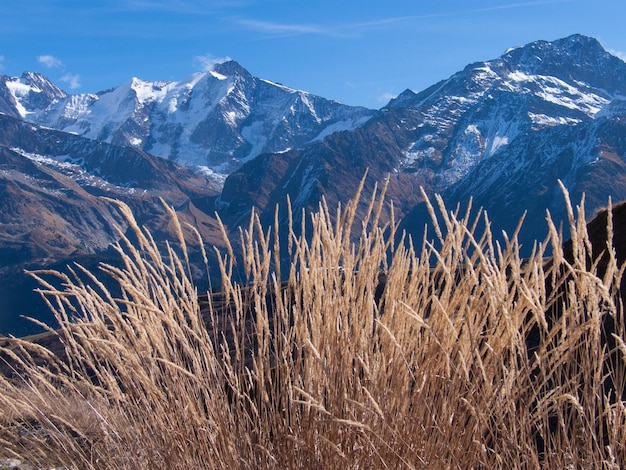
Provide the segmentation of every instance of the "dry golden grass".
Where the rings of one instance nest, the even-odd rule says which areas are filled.
[[[14,457],[39,465],[64,465],[70,468],[424,468],[622,468],[626,461],[626,410],[624,401],[626,346],[619,286],[622,273],[613,255],[601,278],[585,261],[590,248],[582,209],[570,208],[574,261],[563,258],[562,240],[554,226],[528,259],[520,259],[516,233],[501,247],[488,230],[476,234],[478,216],[447,211],[439,199],[430,212],[444,222],[434,227],[434,240],[415,251],[411,244],[394,243],[395,222],[380,227],[384,190],[372,196],[366,221],[354,220],[358,197],[334,217],[323,204],[313,217],[311,238],[292,236],[288,243],[289,273],[273,271],[281,263],[276,229],[264,232],[255,216],[242,235],[243,265],[235,266],[232,251],[220,257],[224,296],[220,308],[210,302],[201,309],[185,256],[170,249],[162,256],[147,231],[138,227],[131,215],[121,204],[138,240],[133,246],[125,237],[117,248],[124,260],[124,268],[102,267],[119,282],[123,294],[114,299],[93,273],[39,273],[42,289],[61,325],[59,335],[69,358],[63,362],[29,341],[15,340],[1,350],[14,370],[12,376],[0,379],[0,457]],[[246,286],[233,282],[235,268],[245,272]],[[51,276],[63,278],[62,290],[46,281]],[[550,263],[543,258],[549,246],[555,253]]]

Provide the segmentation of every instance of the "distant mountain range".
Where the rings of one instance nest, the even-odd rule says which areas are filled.
[[[151,82],[134,78],[116,88],[93,94],[68,95],[40,74],[27,72],[20,77],[0,77],[0,111],[36,124],[119,146],[129,146],[187,166],[203,170],[221,180],[244,162],[266,152],[282,152],[322,138],[337,130],[354,128],[373,115],[373,110],[345,105],[255,77],[233,60],[216,65],[212,71],[194,74],[178,82]]]
[[[323,197],[331,207],[352,197],[366,169],[366,193],[389,176],[388,195],[402,226],[419,243],[428,219],[420,186],[429,195],[440,193],[449,207],[465,206],[472,196],[474,206],[487,208],[494,233],[513,230],[523,212],[527,213],[521,237],[526,249],[546,235],[546,209],[557,221],[564,218],[563,197],[556,181],[562,180],[577,204],[584,191],[589,217],[612,196],[614,202],[626,199],[626,63],[606,51],[596,39],[575,35],[554,41],[540,41],[509,50],[495,60],[476,63],[419,93],[407,90],[379,110],[347,106],[253,76],[233,60],[218,65],[210,72],[195,74],[179,82],[148,82],[134,78],[117,88],[94,94],[69,95],[38,73],[25,72],[21,77],[0,76],[0,278],[0,299],[0,333],[18,330],[13,318],[33,307],[14,300],[30,284],[22,279],[21,270],[80,259],[98,260],[110,254],[106,247],[118,237],[115,226],[126,227],[114,206],[98,196],[105,195],[125,201],[159,239],[172,238],[160,198],[175,206],[183,218],[199,228],[207,242],[220,247],[215,210],[230,231],[247,222],[253,206],[266,224],[273,222],[276,203],[284,209],[288,196],[295,212],[315,210]]]

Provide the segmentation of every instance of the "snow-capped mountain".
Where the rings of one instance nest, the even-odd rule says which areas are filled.
[[[434,180],[434,189],[441,192],[461,179],[479,162],[492,156],[519,136],[545,128],[588,122],[626,92],[626,63],[605,51],[595,39],[575,35],[552,42],[540,41],[525,46],[512,49],[496,60],[471,64],[462,71],[420,93],[406,91],[390,103],[389,107],[413,109],[419,113],[415,123],[420,130],[419,137],[405,151],[399,170],[412,172]]]
[[[276,203],[284,204],[287,194],[296,206],[315,209],[322,194],[329,201],[344,201],[353,195],[361,175],[369,168],[370,187],[391,173],[388,195],[393,199],[397,216],[412,215],[404,226],[420,238],[427,218],[414,217],[422,198],[419,186],[424,187],[427,193],[442,192],[452,207],[473,195],[475,206],[489,206],[489,201],[498,193],[498,213],[506,213],[517,201],[528,200],[530,182],[542,180],[543,190],[551,193],[550,199],[534,205],[535,211],[527,216],[527,225],[545,228],[545,209],[563,202],[556,179],[562,179],[574,189],[589,174],[591,162],[598,168],[606,168],[603,164],[625,159],[626,149],[619,144],[626,138],[623,126],[608,124],[620,121],[624,115],[626,90],[626,63],[604,50],[597,40],[579,34],[551,42],[540,41],[509,50],[497,59],[468,65],[465,69],[419,93],[407,90],[391,102],[364,125],[351,131],[333,134],[322,143],[300,150],[264,158],[265,165],[250,161],[226,180],[220,200],[223,215],[234,221],[244,220],[246,207],[266,208],[269,221]],[[595,204],[606,204],[606,196],[614,193],[614,200],[626,197],[619,179],[614,183],[606,173],[601,183],[586,186]],[[601,152],[602,142],[615,142],[611,151]],[[575,160],[575,168],[563,163],[566,154]],[[599,129],[595,140],[591,129]],[[587,204],[590,211],[595,210],[594,204]]]
[[[197,167],[224,177],[245,162],[264,152],[279,152],[298,147],[338,130],[353,128],[367,120],[374,112],[365,108],[348,106],[255,77],[233,60],[213,66],[214,70],[194,74],[178,82],[151,82],[134,78],[116,88],[95,94],[67,95],[40,75],[26,74],[19,79],[2,77],[9,94],[3,93],[5,101],[11,101],[14,108],[6,114],[17,115],[36,124],[105,142],[140,149],[189,167]]]
[[[542,241],[547,232],[546,209],[557,223],[562,222],[565,236],[569,233],[564,195],[557,181],[561,180],[569,193],[573,204],[579,204],[584,194],[587,220],[591,220],[599,208],[605,207],[610,197],[614,203],[626,200],[626,113],[620,117],[604,117],[570,126],[554,126],[520,136],[511,142],[506,148],[478,164],[461,180],[447,189],[442,195],[450,208],[459,203],[463,210],[472,197],[474,210],[480,207],[486,210],[496,235],[502,230],[510,234],[514,231],[521,217],[526,214],[519,239],[523,245],[522,253],[529,254],[535,240]],[[402,228],[418,239],[421,235],[419,228],[431,219],[423,205],[417,205],[402,221]]]
[[[24,72],[21,77],[9,77],[5,75],[0,75],[0,113],[15,117],[19,117],[24,118],[29,115],[40,113],[53,103],[67,97],[66,93],[55,85],[42,75],[38,73]]]

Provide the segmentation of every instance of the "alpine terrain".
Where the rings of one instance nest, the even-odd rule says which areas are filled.
[[[296,207],[315,208],[322,195],[331,203],[345,200],[353,194],[360,178],[369,169],[367,187],[391,174],[388,195],[393,201],[396,215],[404,218],[403,226],[419,244],[424,226],[429,220],[420,187],[429,195],[440,192],[449,207],[464,206],[473,198],[473,207],[487,209],[495,233],[513,231],[524,211],[528,210],[520,238],[528,243],[536,238],[543,239],[547,230],[545,216],[548,209],[557,220],[564,216],[564,199],[557,180],[564,182],[576,204],[584,191],[589,217],[611,196],[614,202],[626,199],[626,63],[606,51],[597,40],[579,34],[551,42],[541,41],[508,50],[498,59],[468,65],[465,69],[419,93],[407,89],[359,128],[333,134],[323,141],[300,150],[262,156],[246,164],[229,176],[219,199],[225,219],[242,221],[251,206],[259,207],[268,221],[272,218],[276,202],[284,205],[287,195]]]
[[[558,182],[562,181],[577,204],[584,192],[588,219],[612,197],[613,203],[626,199],[626,63],[606,51],[596,39],[578,35],[552,41],[539,41],[509,50],[496,59],[472,64],[450,77],[420,92],[406,90],[380,110],[348,106],[253,76],[233,60],[176,82],[150,82],[135,78],[113,89],[93,94],[68,94],[39,73],[26,72],[20,77],[0,76],[0,333],[23,332],[28,328],[14,319],[21,314],[41,316],[28,295],[34,285],[22,271],[78,261],[88,265],[115,258],[110,246],[127,227],[116,205],[103,195],[129,204],[140,223],[149,226],[158,240],[176,240],[161,200],[174,207],[181,217],[199,230],[208,245],[222,246],[216,211],[228,232],[237,233],[240,224],[247,224],[253,207],[265,224],[273,223],[277,203],[280,223],[285,227],[288,198],[295,215],[317,208],[323,197],[330,208],[351,199],[366,171],[365,194],[388,178],[387,195],[403,228],[419,244],[429,218],[423,195],[441,194],[448,208],[466,208],[471,197],[474,209],[486,208],[494,233],[513,232],[521,216],[527,212],[520,236],[526,250],[547,234],[546,209],[555,220],[565,220],[563,195]]]

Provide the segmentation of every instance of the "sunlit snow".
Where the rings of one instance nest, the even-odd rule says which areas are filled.
[[[95,187],[105,191],[122,191],[128,193],[134,193],[136,189],[131,186],[121,186],[112,184],[97,176],[99,169],[93,169],[90,173],[84,170],[81,165],[84,164],[83,159],[77,159],[73,158],[68,155],[58,156],[50,156],[27,152],[20,148],[14,147],[10,150],[36,163],[53,169],[73,179],[80,187]],[[46,187],[45,183],[40,183],[39,188],[43,191],[52,194],[59,194],[59,189],[52,190]],[[30,177],[34,180],[36,178]]]
[[[39,93],[42,91],[37,88],[32,87],[26,84],[21,83],[18,78],[14,80],[7,80],[6,85],[9,90],[15,99],[17,111],[19,112],[22,117],[26,117],[27,115],[33,113],[26,109],[22,103],[22,99],[28,96],[31,91],[34,92]]]

